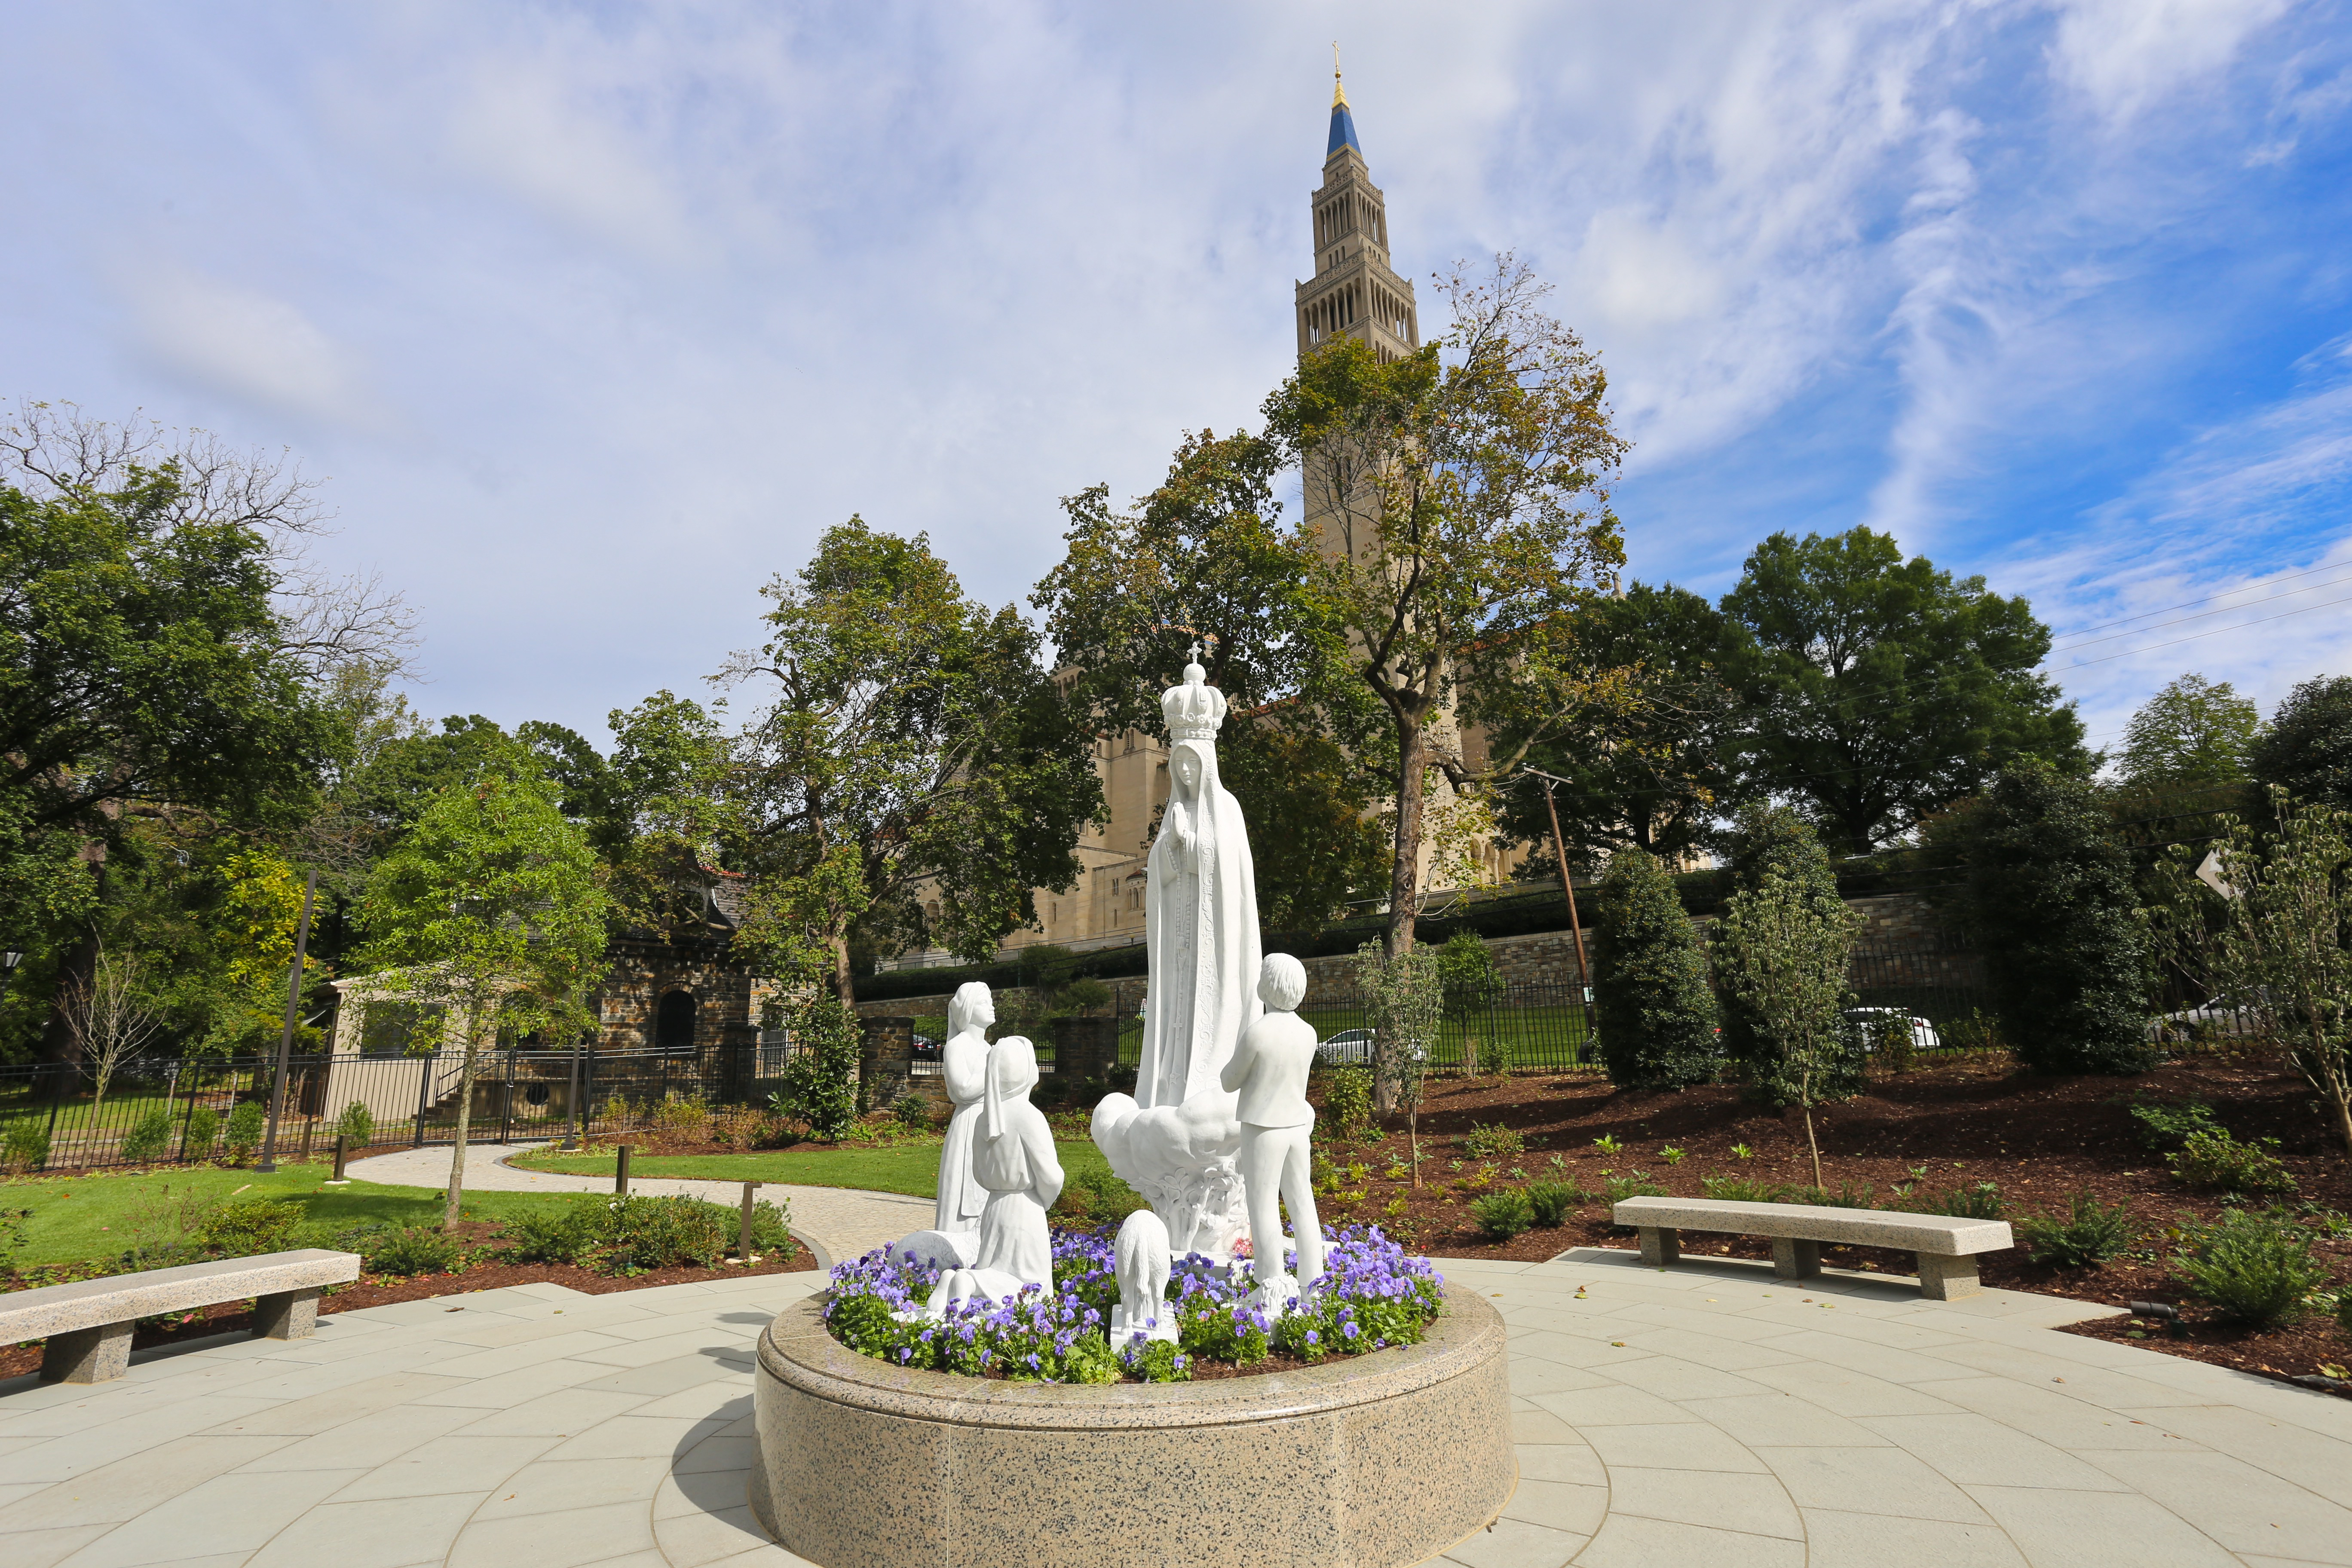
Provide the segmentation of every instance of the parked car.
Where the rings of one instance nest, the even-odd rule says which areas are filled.
[[[1875,1050],[1885,1019],[1908,1019],[1915,1050],[1934,1050],[1940,1047],[1940,1039],[1932,1023],[1925,1017],[1900,1008],[1885,1007],[1861,1007],[1844,1010],[1841,1016],[1860,1031],[1865,1052]]]
[[[925,1035],[916,1034],[913,1037],[912,1056],[915,1060],[936,1062],[941,1059],[942,1043]]]
[[[1367,1065],[1370,1063],[1376,1031],[1359,1028],[1340,1032],[1323,1041],[1317,1051],[1318,1058],[1324,1065]]]
[[[1360,1028],[1339,1032],[1323,1041],[1318,1050],[1318,1060],[1325,1065],[1370,1065],[1377,1037],[1377,1030]]]
[[[2163,1015],[2150,1019],[2145,1026],[2145,1037],[2151,1043],[2187,1043],[2201,1039],[2239,1037],[2254,1033],[2254,1027],[2242,1010],[2209,1004],[2205,1006]]]

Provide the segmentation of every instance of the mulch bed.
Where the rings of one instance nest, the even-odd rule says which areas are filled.
[[[2185,1215],[2210,1221],[2223,1210],[2216,1196],[2186,1189],[2140,1141],[2130,1101],[2202,1099],[2238,1138],[2279,1138],[2278,1155],[2299,1186],[2289,1201],[2340,1212],[2352,1208],[2352,1165],[2332,1143],[2311,1087],[2265,1057],[2252,1054],[2192,1058],[2131,1079],[2029,1077],[1990,1056],[1874,1080],[1863,1097],[1814,1112],[1826,1185],[1870,1184],[1874,1206],[1894,1206],[1893,1186],[1913,1181],[1922,1195],[1996,1181],[2011,1215],[2061,1211],[2076,1190],[2129,1208],[2149,1235],[2134,1253],[2091,1269],[2063,1270],[2034,1265],[2021,1247],[1979,1258],[1985,1284],[2122,1307],[2136,1300],[2177,1305],[2182,1331],[2108,1318],[2066,1330],[2284,1379],[2352,1362],[2352,1340],[2321,1313],[2274,1330],[2249,1330],[2220,1323],[2170,1268],[2159,1234]],[[1813,1182],[1801,1112],[1774,1113],[1721,1085],[1679,1091],[1617,1091],[1599,1077],[1540,1074],[1473,1079],[1432,1076],[1420,1119],[1423,1188],[1383,1179],[1389,1156],[1409,1147],[1402,1124],[1369,1142],[1328,1146],[1335,1161],[1370,1166],[1360,1202],[1321,1200],[1325,1225],[1376,1222],[1430,1256],[1542,1260],[1574,1247],[1631,1247],[1631,1236],[1610,1224],[1606,1204],[1590,1204],[1558,1228],[1531,1230],[1506,1244],[1486,1241],[1469,1211],[1476,1194],[1450,1186],[1482,1168],[1457,1142],[1476,1123],[1509,1127],[1525,1140],[1523,1154],[1489,1159],[1496,1183],[1560,1178],[1598,1193],[1605,1173],[1642,1172],[1675,1195],[1700,1195],[1702,1175],[1727,1173],[1800,1186]],[[1909,1253],[1832,1246],[1822,1255],[1832,1267],[1908,1276],[1915,1268]],[[1769,1259],[1765,1239],[1685,1234],[1685,1253]],[[2352,1284],[2352,1237],[2336,1237],[2314,1247],[2338,1286]],[[1613,1157],[1592,1147],[1605,1134],[1623,1146]],[[1659,1152],[1670,1145],[1685,1152],[1671,1166]],[[1386,1212],[1402,1196],[1402,1217]]]
[[[352,1285],[330,1288],[319,1305],[323,1315],[411,1300],[452,1297],[508,1287],[543,1282],[558,1284],[584,1294],[600,1295],[678,1284],[742,1279],[748,1271],[740,1267],[667,1268],[624,1278],[606,1277],[575,1266],[502,1262],[496,1222],[461,1222],[457,1234],[470,1249],[467,1267],[460,1273],[407,1277],[363,1275]],[[133,1349],[170,1345],[223,1333],[250,1331],[252,1315],[247,1302],[231,1302],[140,1323],[133,1332]],[[37,1343],[0,1348],[0,1378],[38,1371],[42,1352]],[[812,1271],[817,1267],[808,1248],[796,1243],[789,1258],[764,1258],[747,1273],[761,1275]],[[446,1310],[464,1311],[462,1302]]]

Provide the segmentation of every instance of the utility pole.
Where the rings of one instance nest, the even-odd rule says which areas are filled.
[[[301,982],[318,874],[314,868],[308,875],[289,978],[289,987],[279,1050],[277,1058],[264,1150],[255,1168],[259,1173],[276,1171],[274,1153],[283,1106],[290,1050],[299,1017]]]
[[[1579,965],[1580,1001],[1590,1002],[1591,981],[1585,946],[1572,882],[1572,876],[1565,855],[1553,792],[1554,784],[1570,782],[1532,768],[1525,768],[1526,772],[1541,781],[1562,885],[1570,918]]]

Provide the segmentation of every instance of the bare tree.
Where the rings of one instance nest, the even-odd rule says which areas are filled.
[[[310,559],[307,542],[328,533],[331,516],[318,498],[319,482],[305,476],[290,454],[233,450],[210,431],[173,429],[138,416],[119,424],[94,418],[73,405],[21,400],[0,421],[0,483],[44,500],[119,491],[168,466],[177,483],[156,524],[162,530],[195,525],[243,527],[267,537],[277,574],[278,649],[321,681],[339,665],[359,660],[404,672],[419,639],[415,612],[373,571],[337,575]]]
[[[140,983],[139,962],[135,955],[113,955],[100,952],[88,979],[72,984],[63,996],[62,1008],[85,1070],[92,1079],[95,1091],[91,1112],[93,1124],[113,1077],[161,1030],[163,1013],[147,997]]]

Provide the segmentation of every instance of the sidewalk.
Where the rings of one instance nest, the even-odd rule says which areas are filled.
[[[789,1200],[789,1229],[815,1251],[820,1268],[855,1258],[930,1225],[934,1201],[905,1194],[797,1184],[766,1184],[758,1194],[769,1201]],[[610,1177],[546,1173],[518,1169],[505,1163],[508,1158],[545,1143],[476,1145],[468,1146],[466,1182],[467,1191],[505,1191],[612,1193]],[[453,1151],[437,1145],[350,1162],[345,1173],[353,1179],[383,1184],[446,1189]],[[741,1182],[632,1176],[631,1193],[646,1195],[688,1195],[733,1206],[740,1203]]]
[[[1645,1270],[1632,1253],[1581,1248],[1545,1264],[1439,1260],[1450,1280],[1487,1293],[1507,1322],[1519,1483],[1501,1519],[1444,1560],[1464,1568],[1969,1565],[2154,1568],[2352,1563],[2352,1404],[2193,1362],[2048,1331],[2098,1308],[2007,1291],[1938,1304],[1888,1279],[1834,1274],[1793,1286],[1758,1265],[1720,1259]],[[303,1342],[225,1338],[137,1356],[127,1378],[95,1387],[0,1383],[0,1561],[14,1568],[300,1568],[329,1561],[342,1568],[793,1568],[797,1562],[761,1536],[744,1501],[755,1447],[748,1417],[752,1342],[770,1316],[824,1280],[806,1272],[589,1297],[544,1284],[332,1314]]]

